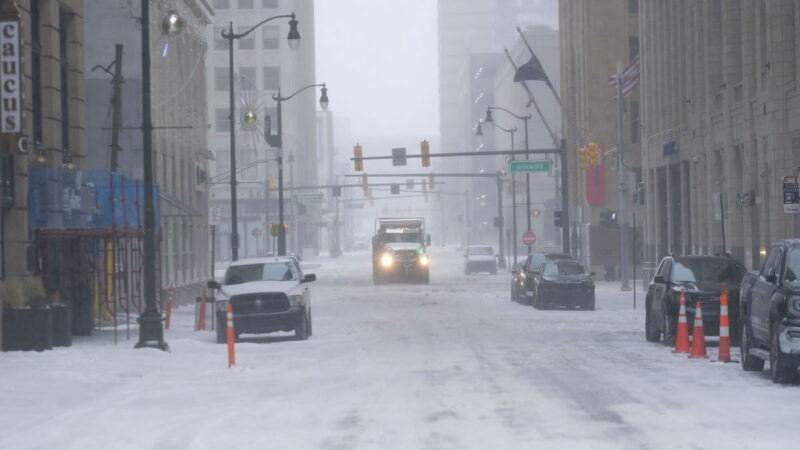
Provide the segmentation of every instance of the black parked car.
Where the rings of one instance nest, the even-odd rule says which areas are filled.
[[[581,262],[573,259],[548,259],[541,267],[541,271],[533,277],[533,290],[532,305],[539,310],[550,307],[567,308],[580,308],[590,310],[595,310],[595,286],[591,276],[595,274],[588,272]]]
[[[732,345],[739,345],[739,287],[746,270],[742,264],[729,256],[688,256],[669,256],[662,259],[654,276],[649,285],[646,297],[646,310],[645,329],[647,341],[656,342],[663,336],[663,344],[672,347],[675,343],[680,302],[681,290],[685,292],[688,328],[691,335],[697,302],[701,302],[704,328],[704,334],[715,336],[719,335],[720,297],[723,283],[728,292],[729,331]]]
[[[542,265],[548,260],[567,259],[571,259],[571,256],[558,253],[533,253],[527,256],[526,260],[512,270],[511,289],[511,300],[526,305],[531,305],[534,293],[534,277],[540,273]]]

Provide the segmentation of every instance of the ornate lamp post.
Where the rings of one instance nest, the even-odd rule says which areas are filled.
[[[298,22],[295,18],[295,13],[287,15],[280,15],[271,17],[264,20],[242,33],[234,33],[232,21],[229,25],[229,29],[221,31],[222,38],[228,40],[229,46],[229,97],[230,119],[230,164],[231,176],[230,180],[231,190],[231,254],[233,262],[238,259],[238,250],[239,242],[237,216],[236,165],[235,112],[234,89],[234,55],[233,42],[246,36],[262,25],[270,21],[283,18],[289,18],[290,31],[287,36],[289,47],[293,50],[299,47],[300,35],[297,29]],[[249,120],[255,121],[255,117],[250,117]],[[248,116],[243,119],[248,120]]]

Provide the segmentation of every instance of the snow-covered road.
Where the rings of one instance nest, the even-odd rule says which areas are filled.
[[[312,286],[314,335],[305,343],[275,336],[246,339],[236,345],[236,367],[227,369],[226,347],[215,343],[213,332],[193,332],[194,306],[179,308],[173,315],[173,329],[164,332],[172,352],[133,349],[135,339],[114,344],[109,331],[74,340],[72,347],[40,353],[0,353],[0,449],[137,449],[141,448],[196,449],[288,448],[309,449],[708,448],[798,448],[799,442],[800,386],[773,386],[766,373],[744,373],[738,364],[716,363],[716,348],[710,347],[711,360],[690,360],[660,345],[644,342],[643,293],[638,294],[639,309],[633,310],[631,293],[620,293],[616,284],[598,284],[597,311],[540,311],[508,301],[509,274],[464,276],[461,255],[455,250],[433,249],[430,285],[372,285],[368,253],[352,253],[336,260],[322,259],[313,270],[320,280]]]

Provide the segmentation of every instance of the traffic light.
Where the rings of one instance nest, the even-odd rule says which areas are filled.
[[[595,142],[590,142],[588,145],[589,166],[591,167],[600,166],[599,149],[599,145]]]
[[[421,144],[422,164],[423,167],[429,167],[430,165],[430,156],[429,158],[430,153],[429,142],[426,140],[422,140]]]
[[[332,189],[332,193],[333,197],[340,197],[342,189],[341,186],[334,186]]]
[[[390,187],[390,190],[391,194],[395,195],[400,193],[400,187],[398,183],[392,183]]]
[[[600,221],[602,225],[609,227],[617,227],[617,213],[618,212],[614,211],[607,210],[600,213]]]
[[[558,227],[562,227],[563,226],[562,219],[562,211],[554,211],[554,226]]]
[[[429,177],[429,188],[430,190],[434,190],[435,188],[435,181],[434,176],[432,173]]]
[[[369,187],[367,174],[363,174],[362,177],[362,186],[364,190],[364,194],[365,196],[369,195]]]
[[[587,170],[591,168],[591,162],[590,151],[588,147],[589,146],[585,146],[580,148],[579,152],[580,156],[580,166],[582,170]]]
[[[427,204],[428,200],[428,193],[426,180],[423,179],[421,182],[422,191],[424,196],[425,201]]]
[[[278,185],[277,181],[275,177],[270,177],[269,185],[270,189],[277,189]]]
[[[539,217],[540,214],[540,210],[538,209],[533,209],[532,214],[535,217]]]
[[[358,143],[354,148],[354,155],[355,161],[354,159],[355,171],[358,172],[363,171],[363,161],[359,158],[363,158],[363,153],[362,148]]]
[[[406,188],[410,190],[414,188],[414,184],[413,179],[410,179],[410,178],[406,180]]]

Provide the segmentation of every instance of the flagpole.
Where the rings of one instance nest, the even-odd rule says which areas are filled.
[[[553,94],[560,107],[562,111],[564,111],[564,107],[559,95],[554,89],[548,78],[548,82],[546,84]],[[521,29],[518,25],[516,29],[520,35],[521,38],[530,52],[532,56],[536,56],[532,48],[528,42]]]
[[[628,254],[627,235],[626,180],[627,173],[624,171],[625,167],[623,162],[624,152],[624,110],[623,79],[622,62],[617,60],[617,91],[618,113],[618,135],[617,172],[619,179],[619,211],[618,224],[620,231],[620,270],[621,290],[630,290],[628,282],[628,263],[627,258]]]

